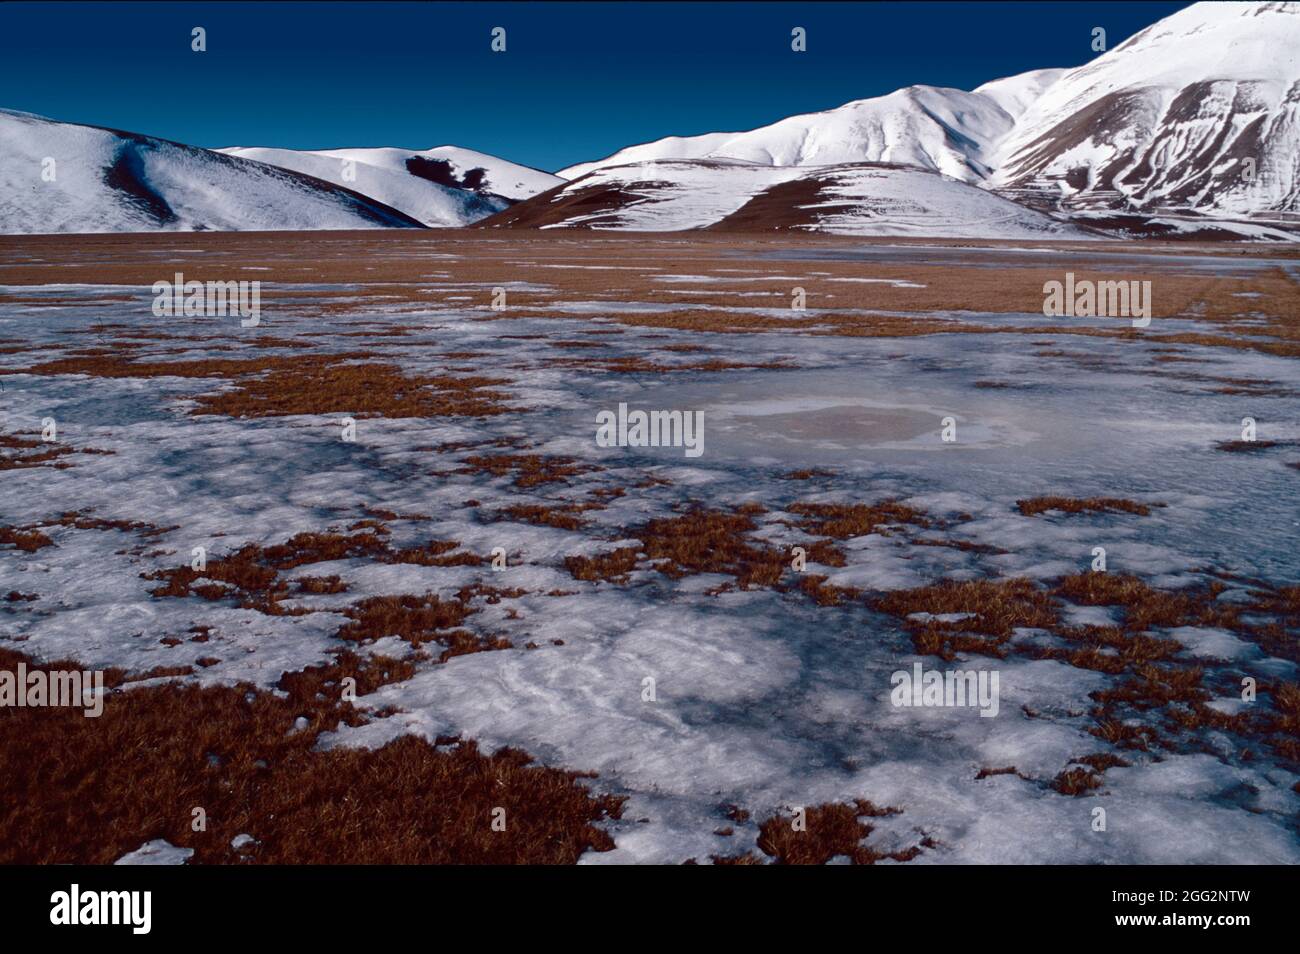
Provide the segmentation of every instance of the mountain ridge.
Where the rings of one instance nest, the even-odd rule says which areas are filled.
[[[347,148],[328,150],[292,150],[267,147],[226,147],[216,151],[289,169],[354,188],[432,227],[454,227],[468,225],[562,182],[557,176],[493,156],[456,146],[441,146],[421,151],[391,147]]]
[[[0,109],[0,231],[130,231],[160,229],[253,229],[492,226],[536,220],[540,227],[633,227],[664,221],[670,229],[719,227],[734,214],[759,229],[758,209],[768,210],[773,228],[850,227],[850,213],[810,214],[804,200],[824,199],[840,206],[857,194],[865,202],[855,225],[878,229],[876,201],[894,208],[903,235],[911,229],[907,207],[885,184],[903,175],[851,173],[850,166],[905,167],[938,175],[1092,232],[1293,238],[1300,206],[1300,2],[1195,3],[1149,26],[1080,67],[1038,69],[989,81],[970,91],[917,84],[822,111],[790,116],[751,130],[668,137],[625,147],[600,160],[572,165],[553,174],[454,145],[419,151],[391,147],[303,150],[240,146],[211,150],[141,134]],[[913,178],[928,194],[913,211],[939,229],[945,226],[931,202],[943,196],[970,210],[977,202],[959,189]],[[679,194],[690,182],[718,192],[690,204]],[[562,203],[565,216],[541,209],[539,196]],[[44,179],[48,159],[55,159],[61,178]],[[1033,231],[1037,219],[1005,214]],[[612,176],[589,178],[611,168],[625,170]],[[758,173],[760,169],[822,172]]]
[[[422,227],[420,222],[360,192],[310,176],[161,138],[105,127],[55,121],[31,113],[0,109],[0,231],[7,233],[265,229]]]
[[[937,171],[1047,211],[1198,212],[1234,217],[1300,210],[1300,2],[1196,3],[1151,25],[1085,64],[1071,69],[1045,68],[990,81],[969,91],[918,84],[823,111],[794,115],[750,130],[667,137],[626,147],[602,159],[561,168],[559,175],[572,179],[606,167],[663,159],[738,159],[777,166],[812,166],[851,162],[902,162]]]
[[[720,231],[808,231],[867,236],[931,235],[947,237],[1052,238],[1086,238],[1095,233],[1090,229],[1063,222],[972,185],[933,171],[898,163],[848,163],[813,166],[770,166],[738,160],[705,158],[652,160],[598,169],[475,224],[480,228],[510,228],[678,231],[705,229]]]

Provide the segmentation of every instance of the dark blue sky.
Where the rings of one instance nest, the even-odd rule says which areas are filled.
[[[1111,46],[1187,3],[959,2],[899,3],[369,3],[0,3],[0,105],[66,120],[115,127],[204,146],[255,145],[306,148],[391,145],[422,149],[451,142],[549,170],[667,135],[753,128],[795,113],[825,109],[915,83],[971,88],[990,79],[1047,66],[1076,66],[1092,58],[1091,29],[1102,25]],[[797,25],[808,29],[808,52],[790,52],[790,30]],[[191,27],[207,28],[208,52],[190,52]],[[489,51],[491,28],[507,28],[507,52]]]

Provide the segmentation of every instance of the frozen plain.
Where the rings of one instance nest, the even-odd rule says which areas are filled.
[[[903,621],[858,598],[826,606],[792,589],[740,587],[728,573],[664,574],[643,558],[624,581],[575,579],[565,560],[637,544],[636,527],[695,505],[721,511],[758,503],[752,540],[785,551],[813,540],[787,508],[796,503],[900,503],[930,516],[933,527],[838,539],[844,566],[809,566],[830,585],[878,595],[953,579],[1053,580],[1089,569],[1094,546],[1105,546],[1109,568],[1170,591],[1224,574],[1223,601],[1247,600],[1251,579],[1282,588],[1298,580],[1300,381],[1294,356],[1180,342],[1181,362],[1163,363],[1169,336],[1205,330],[1195,316],[1156,318],[1148,335],[1068,334],[1033,312],[950,309],[922,314],[954,330],[878,337],[812,333],[803,325],[747,333],[638,324],[638,318],[686,308],[785,320],[792,283],[811,289],[802,323],[818,319],[817,288],[852,285],[853,249],[822,243],[817,261],[775,247],[759,257],[710,250],[707,266],[590,252],[566,236],[546,260],[508,242],[468,249],[448,240],[432,256],[391,243],[387,255],[429,268],[396,293],[389,282],[278,281],[277,262],[267,261],[261,326],[242,330],[236,318],[155,319],[147,284],[87,282],[33,251],[19,282],[0,287],[4,432],[31,436],[52,416],[65,443],[113,453],[69,456],[70,468],[22,467],[3,472],[3,524],[23,527],[72,511],[172,528],[133,552],[123,531],[53,527],[53,545],[31,554],[0,548],[0,589],[39,596],[6,610],[0,636],[30,654],[140,672],[212,658],[184,679],[272,687],[283,672],[323,663],[338,647],[339,610],[364,596],[455,592],[478,581],[524,594],[478,605],[466,628],[509,638],[514,648],[419,662],[416,674],[363,700],[387,714],[321,743],[372,746],[409,732],[521,747],[545,764],[596,773],[592,787],[630,796],[610,852],[584,856],[589,863],[678,862],[752,850],[758,820],[801,806],[866,799],[901,812],[874,819],[870,845],[883,852],[919,849],[910,863],[1293,863],[1300,860],[1294,766],[1264,747],[1242,759],[1239,741],[1209,728],[1168,748],[1131,752],[1083,797],[1060,793],[1051,782],[1081,755],[1116,751],[1090,733],[1090,695],[1122,677],[1027,653],[960,654],[951,662],[918,655]],[[510,411],[485,417],[359,417],[355,443],[339,439],[342,406],[303,416],[192,415],[195,397],[233,387],[222,379],[24,372],[79,348],[111,347],[142,332],[132,360],[189,360],[286,353],[363,352],[412,376],[471,373],[500,377]],[[142,574],[184,564],[195,545],[216,556],[250,542],[268,545],[365,518],[368,508],[429,518],[386,520],[394,546],[436,537],[483,556],[503,546],[508,567],[381,564],[359,558],[301,567],[300,576],[339,575],[347,592],[293,598],[303,615],[273,616],[218,600],[155,597]],[[1181,643],[1175,662],[1204,668],[1217,707],[1236,712],[1235,681],[1296,681],[1296,662],[1224,628],[1187,625],[1153,633]],[[1001,687],[1000,714],[891,706],[890,675],[919,661],[931,668],[997,668]],[[687,460],[679,449],[605,449],[594,443],[595,413],[619,405],[703,411],[705,455]],[[464,466],[496,443],[579,465],[561,480],[521,487],[518,479]],[[1046,495],[1121,498],[1153,506],[1150,513],[1021,514],[1016,501]],[[592,502],[578,530],[499,518],[508,507]],[[902,293],[929,283],[893,245],[869,275]],[[1269,450],[1225,453],[1250,415]],[[1111,606],[1068,606],[1071,621],[1103,625],[1117,618]],[[166,646],[159,639],[199,624],[212,628],[207,644]],[[600,276],[600,293],[585,297],[558,280],[581,269]],[[461,273],[475,253],[494,254],[507,278]],[[720,805],[743,805],[754,817],[721,836]],[[572,363],[555,343],[584,337],[599,344]],[[495,287],[524,302],[497,313],[487,307]],[[400,657],[412,648],[392,637],[365,648]],[[214,255],[190,235],[167,254]],[[718,289],[774,299],[714,304]],[[1051,635],[1018,630],[1009,646],[1051,642]],[[697,346],[724,368],[689,370]],[[618,292],[630,260],[645,283]],[[649,359],[656,367],[617,371],[619,359]],[[939,439],[944,417],[956,419],[957,441]],[[1097,806],[1106,808],[1107,831],[1091,827]],[[1115,326],[1105,319],[1075,319],[1079,328]]]

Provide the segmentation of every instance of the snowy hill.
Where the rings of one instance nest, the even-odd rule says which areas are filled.
[[[516,206],[480,224],[485,227],[574,228],[664,231],[703,229],[750,231],[777,229],[855,235],[1032,238],[1083,237],[1082,230],[955,179],[915,167],[892,164],[850,163],[812,167],[774,166],[730,160],[705,159],[651,161],[597,170]]]
[[[977,235],[980,215],[1032,233],[1062,228],[1054,218],[1025,217],[1025,206],[1125,235],[1290,237],[1300,208],[1300,3],[1197,3],[1149,27],[1080,68],[1038,70],[986,83],[971,91],[920,85],[750,130],[668,138],[628,147],[602,160],[570,166],[555,175],[450,145],[419,152],[389,147],[311,152],[245,146],[213,151],[117,130],[64,123],[0,109],[0,231],[132,231],[162,229],[310,229],[471,224],[690,229],[743,220],[750,227],[864,230],[861,234],[913,234],[921,221],[937,235]],[[921,180],[918,195],[889,191],[908,178],[890,165],[943,175]],[[954,187],[963,183],[997,194],[982,200]],[[44,160],[55,159],[57,174],[48,182],[41,174]]]
[[[666,158],[710,158],[737,159],[772,166],[799,166],[853,162],[892,162],[918,166],[969,182],[981,182],[991,171],[988,152],[1011,131],[1020,112],[1064,71],[1041,70],[988,84],[973,92],[927,86],[913,86],[879,97],[852,102],[832,110],[795,116],[751,131],[668,138],[623,149],[605,159],[564,168],[559,175],[572,180],[601,167]]]
[[[1300,3],[1200,3],[1167,17],[1089,63],[1064,74],[1030,104],[992,158],[998,169],[989,184],[1049,201],[1066,198],[1083,207],[1196,208],[1225,214],[1300,209]],[[1252,177],[1247,160],[1255,160]]]
[[[600,168],[659,159],[732,159],[779,167],[861,162],[896,162],[934,170],[1044,209],[1162,213],[1185,210],[1227,219],[1300,211],[1300,3],[1198,3],[1167,17],[1081,67],[1070,70],[1044,69],[989,82],[971,92],[917,85],[822,112],[796,116],[746,132],[667,138],[626,148],[606,158],[561,169],[560,175],[572,180]]]
[[[420,152],[395,148],[365,148],[318,151],[304,151],[257,147],[230,147],[219,152],[311,175],[361,192],[407,214],[430,227],[465,226],[563,182],[559,177],[482,153],[453,146],[444,146]]]
[[[54,121],[26,113],[0,110],[0,233],[153,231],[164,230],[350,229],[384,227],[418,227],[420,222],[367,196],[319,179],[199,148],[122,131]]]

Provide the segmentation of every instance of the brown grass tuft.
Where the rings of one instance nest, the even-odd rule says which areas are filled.
[[[11,434],[0,434],[0,471],[42,466],[74,452],[74,449],[65,445],[53,444],[41,440],[24,438]],[[68,462],[60,461],[52,466],[60,468],[71,466]]]
[[[505,413],[504,394],[484,389],[504,382],[493,377],[407,376],[395,365],[373,363],[337,364],[306,358],[299,365],[277,366],[258,378],[240,380],[238,389],[199,397],[195,414],[219,414],[238,418],[339,413],[390,418],[426,418],[448,416],[482,417]]]
[[[628,532],[642,541],[647,556],[655,561],[654,568],[672,579],[702,573],[719,573],[735,576],[740,587],[776,585],[786,565],[785,554],[771,547],[746,541],[745,535],[757,528],[750,513],[694,509],[678,517],[655,519]]]
[[[975,780],[982,780],[989,777],[1011,774],[1018,775],[1018,770],[1012,766],[997,768],[981,768],[975,776]]]
[[[1056,594],[1083,605],[1116,605],[1124,607],[1124,629],[1140,631],[1155,627],[1173,627],[1187,625],[1234,625],[1238,614],[1234,607],[1215,603],[1215,599],[1225,586],[1214,581],[1203,588],[1169,591],[1154,589],[1136,576],[1118,573],[1085,571],[1061,579],[1054,590]]]
[[[240,418],[309,414],[347,413],[360,416],[377,415],[392,418],[495,415],[506,412],[503,394],[486,389],[505,382],[500,379],[472,376],[407,376],[395,365],[353,360],[366,357],[365,353],[350,352],[327,355],[265,355],[244,359],[205,359],[173,361],[131,361],[119,354],[63,357],[25,369],[24,373],[43,375],[84,375],[113,378],[230,378],[238,381],[235,390],[199,395],[193,414],[219,414]]]
[[[1126,499],[1097,497],[1089,498],[1071,498],[1056,496],[1042,496],[1017,501],[1017,507],[1022,515],[1033,516],[1049,511],[1059,511],[1065,513],[1082,513],[1087,512],[1106,513],[1110,512],[1135,514],[1145,516],[1150,514],[1150,506]],[[1163,506],[1161,503],[1153,506]]]
[[[177,528],[173,527],[161,527],[142,521],[115,520],[99,518],[80,511],[67,511],[55,518],[20,527],[0,525],[0,544],[10,544],[20,551],[31,553],[44,547],[53,545],[53,540],[41,531],[45,528],[58,527],[70,527],[82,530],[114,530],[133,533],[146,538],[156,537]]]
[[[1126,767],[1131,764],[1119,756],[1108,753],[1101,753],[1079,757],[1073,760],[1077,765],[1062,771],[1053,781],[1052,787],[1060,793],[1076,797],[1083,796],[1102,785],[1102,774],[1111,767]]]
[[[465,600],[444,601],[431,593],[422,596],[408,595],[371,597],[362,600],[346,609],[344,613],[351,621],[340,628],[336,635],[343,640],[365,643],[395,635],[414,646],[433,641],[446,646],[439,659],[441,663],[453,657],[478,652],[511,648],[510,642],[502,637],[484,638],[459,628],[468,616],[476,612]]]
[[[631,547],[624,547],[591,557],[579,556],[570,556],[565,558],[565,567],[575,579],[587,581],[602,581],[618,583],[624,583],[636,566],[638,551]]]
[[[336,594],[345,592],[348,588],[336,574],[325,577],[300,577],[296,580],[299,592],[314,594]]]
[[[1057,621],[1056,604],[1050,595],[1023,579],[946,581],[914,589],[892,591],[873,601],[875,608],[903,619],[918,652],[952,660],[957,652],[973,652],[1002,657],[1005,653],[1003,647],[1017,627],[1050,629]],[[963,619],[947,622],[935,620],[908,620],[908,615],[922,612],[936,615],[955,613],[972,614]]]
[[[796,470],[780,475],[780,479],[801,481],[816,478],[833,477],[835,472],[814,468],[811,469],[802,469]]]
[[[450,553],[460,547],[458,542],[432,540],[413,547],[393,548],[386,542],[387,528],[368,527],[363,531],[349,534],[310,532],[300,533],[283,543],[265,547],[255,544],[247,544],[227,556],[207,561],[204,570],[194,570],[188,565],[145,574],[146,579],[166,581],[150,593],[156,597],[183,597],[194,595],[213,601],[233,598],[239,606],[272,615],[299,615],[306,610],[285,608],[280,602],[291,594],[289,581],[280,577],[281,572],[307,565],[345,559],[366,557],[382,563],[434,566],[479,565],[483,558],[473,553]],[[341,592],[346,588],[335,575],[321,581],[310,577],[298,586],[299,592]]]
[[[279,576],[279,572],[309,564],[383,553],[388,549],[380,535],[368,532],[349,535],[326,533],[300,533],[284,543],[264,548],[256,544],[247,544],[227,556],[207,561],[204,570],[195,570],[189,565],[147,573],[144,578],[165,582],[150,592],[155,597],[183,597],[194,595],[210,600],[235,599],[241,607],[255,609],[269,615],[283,615],[290,612],[279,605],[289,593],[290,583]]]
[[[133,689],[110,696],[99,719],[85,718],[78,709],[0,708],[0,864],[105,864],[157,837],[196,851],[191,863],[335,864],[572,863],[586,850],[611,850],[612,839],[594,823],[621,815],[621,798],[589,794],[575,774],[532,765],[527,755],[509,748],[484,756],[471,741],[435,745],[406,735],[376,750],[316,747],[319,733],[362,716],[340,697],[340,679],[352,675],[361,693],[410,675],[407,663],[343,655],[334,664],[284,676],[280,683],[284,696],[246,686],[216,687],[170,684]],[[207,831],[191,830],[194,808],[205,809]],[[505,808],[506,831],[492,831],[492,811]],[[27,658],[0,650],[0,665],[10,668]],[[239,851],[231,848],[232,838],[247,833],[256,841]]]
[[[845,539],[875,533],[887,534],[889,525],[908,524],[926,528],[931,524],[921,512],[890,499],[874,505],[857,504],[797,503],[788,508],[791,513],[804,517],[797,525],[810,534]]]
[[[0,525],[0,545],[11,545],[21,552],[33,553],[44,547],[53,545],[53,541],[46,535],[38,530],[4,525]]]
[[[579,463],[570,458],[523,454],[498,454],[494,455],[476,455],[466,458],[465,464],[469,466],[454,472],[460,474],[489,475],[495,477],[514,476],[514,485],[521,488],[527,488],[547,483],[564,482],[570,477],[603,470],[600,466]]]
[[[858,599],[861,595],[861,591],[853,587],[841,587],[826,583],[827,577],[823,575],[808,574],[800,577],[797,587],[803,593],[811,598],[820,606],[837,606],[845,601]]]
[[[791,816],[777,814],[760,824],[759,849],[775,859],[775,864],[812,865],[824,864],[838,856],[848,856],[854,865],[870,865],[883,858],[910,860],[914,853],[883,854],[861,844],[874,828],[861,819],[899,814],[899,809],[875,807],[871,802],[860,799],[851,804],[832,803],[805,808],[806,831],[794,831]]]
[[[582,529],[587,523],[578,515],[594,509],[600,509],[602,505],[593,503],[552,506],[533,504],[522,504],[512,505],[497,512],[497,518],[573,531]]]

